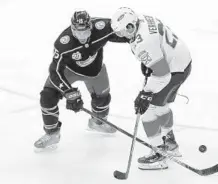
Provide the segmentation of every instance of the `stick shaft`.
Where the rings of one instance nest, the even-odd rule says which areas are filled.
[[[134,133],[132,138],[132,142],[129,156],[127,168],[125,175],[126,175],[126,178],[128,178],[129,173],[132,161],[132,158],[135,145],[137,133],[138,131],[138,127],[140,119],[140,115],[138,112],[135,125],[134,129]]]

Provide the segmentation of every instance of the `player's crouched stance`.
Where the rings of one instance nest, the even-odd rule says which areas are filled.
[[[83,106],[83,101],[79,90],[70,86],[77,81],[83,81],[85,84],[91,96],[91,105],[93,113],[98,117],[107,119],[109,111],[109,106],[111,99],[109,81],[106,67],[103,63],[103,47],[108,41],[117,42],[126,42],[127,38],[120,38],[113,33],[110,22],[110,19],[98,18],[90,18],[89,14],[84,10],[82,11],[75,11],[71,20],[71,26],[64,30],[58,38],[55,43],[54,55],[53,60],[49,68],[49,76],[41,93],[40,101],[44,126],[45,135],[35,142],[34,146],[39,149],[52,148],[60,141],[60,135],[61,123],[59,120],[59,112],[58,103],[60,99],[65,98],[66,100],[66,108],[76,112],[80,111]],[[88,123],[88,127],[92,130],[107,133],[115,133],[116,129],[95,119],[96,118],[91,117]]]
[[[178,90],[182,83],[186,80],[190,73],[191,69],[191,57],[189,51],[184,43],[165,25],[159,20],[151,16],[143,15],[138,15],[128,8],[120,8],[114,15],[112,19],[112,27],[118,36],[130,39],[130,44],[132,52],[141,63],[142,72],[148,80],[142,91],[139,92],[134,105],[137,113],[139,111],[143,116],[141,119],[146,134],[149,139],[152,146],[175,156],[181,156],[178,150],[178,145],[175,139],[174,134],[172,129],[173,125],[173,113],[168,104],[174,102]],[[144,156],[138,159],[139,168],[144,170],[167,169],[168,167],[165,157],[156,152],[152,151],[150,155]]]

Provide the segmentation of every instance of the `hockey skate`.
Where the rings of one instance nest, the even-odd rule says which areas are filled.
[[[59,143],[60,139],[60,128],[61,124],[60,122],[58,126],[55,130],[50,130],[45,132],[47,133],[40,138],[34,143],[35,151],[35,152],[50,151],[51,151],[57,148],[57,144]]]
[[[156,170],[167,169],[168,167],[167,163],[166,162],[166,157],[165,157],[160,154],[153,151],[151,151],[150,155],[141,157],[138,160],[138,168],[142,170]]]
[[[103,123],[96,119],[92,117],[92,118],[89,119],[88,126],[88,130],[90,131],[94,131],[104,133],[108,133],[112,134],[116,132],[117,130],[114,128],[104,123]]]
[[[175,138],[175,137],[172,130],[167,134],[167,135],[163,137],[164,144],[165,144],[167,153],[169,153],[169,154],[174,156],[175,157],[182,157],[182,155],[179,150],[179,146],[176,141]]]

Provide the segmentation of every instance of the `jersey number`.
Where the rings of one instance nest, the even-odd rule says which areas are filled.
[[[141,34],[137,34],[136,37],[136,42],[137,44],[143,41]]]
[[[169,28],[167,26],[168,30],[166,29],[164,29],[164,26],[160,20],[159,19],[158,30],[160,35],[162,36],[164,35],[164,31],[165,31],[165,35],[166,43],[173,48],[175,48],[177,44],[178,37],[173,33],[168,33]],[[169,34],[173,35],[172,36],[172,40],[171,38],[172,41],[169,40]]]
[[[58,50],[56,49],[54,49],[53,57],[56,59],[58,59],[60,55],[59,54]]]

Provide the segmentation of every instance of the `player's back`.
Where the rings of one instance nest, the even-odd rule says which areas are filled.
[[[141,51],[141,54],[144,49],[147,53],[146,58],[142,58],[146,61],[142,61],[145,65],[149,67],[162,58],[166,58],[165,59],[169,65],[169,67],[171,72],[176,72],[176,71],[180,72],[184,70],[189,63],[191,59],[191,57],[188,49],[182,40],[177,37],[170,29],[170,28],[165,25],[158,19],[154,17],[145,15],[139,15],[139,21],[140,21],[138,30],[136,36],[136,40],[131,45],[134,53],[139,56]]]
[[[158,23],[158,28],[160,36],[161,35],[160,39],[161,44],[161,48],[164,54],[164,56],[168,63],[170,68],[171,72],[182,72],[187,67],[191,60],[191,58],[190,53],[188,48],[184,42],[167,26],[163,24],[160,20],[156,19]]]

